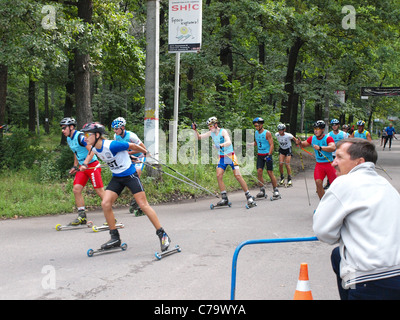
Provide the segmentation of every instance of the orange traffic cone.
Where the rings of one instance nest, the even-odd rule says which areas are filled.
[[[299,278],[294,296],[294,300],[313,300],[313,299],[310,287],[308,273],[308,267],[306,263],[301,263],[300,270]]]

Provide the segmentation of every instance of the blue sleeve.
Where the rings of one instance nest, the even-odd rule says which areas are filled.
[[[87,145],[86,140],[85,142],[85,138],[83,134],[80,134],[78,137],[78,141],[81,146],[86,147]]]
[[[129,148],[129,143],[124,141],[115,141],[115,140],[110,143],[110,150],[114,156],[117,152],[128,150]]]

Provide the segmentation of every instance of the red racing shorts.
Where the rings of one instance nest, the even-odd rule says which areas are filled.
[[[324,180],[325,177],[328,177],[329,183],[332,183],[336,178],[337,177],[335,168],[328,162],[325,163],[317,162],[315,167],[314,174],[314,179],[317,180]]]
[[[80,171],[76,172],[75,177],[73,184],[74,185],[78,184],[83,186],[87,185],[89,178],[95,190],[97,188],[102,188],[104,187],[101,175],[101,168],[99,167],[95,168],[100,163],[97,161],[95,161],[89,164],[89,168],[84,171]]]

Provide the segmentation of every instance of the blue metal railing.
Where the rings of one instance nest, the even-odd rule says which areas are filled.
[[[276,243],[297,242],[318,241],[318,237],[305,237],[301,238],[290,238],[270,239],[248,240],[243,242],[237,246],[233,256],[232,266],[231,287],[231,300],[235,300],[236,279],[237,265],[237,261],[240,250],[245,246],[249,245],[258,244]]]

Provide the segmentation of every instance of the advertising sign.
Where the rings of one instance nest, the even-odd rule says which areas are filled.
[[[168,50],[170,53],[179,52],[193,52],[195,53],[199,51],[201,47],[202,29],[202,0],[169,0],[169,39]]]

